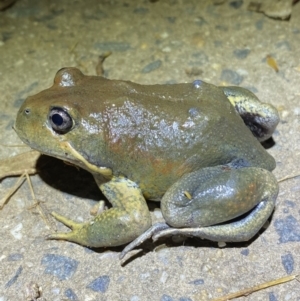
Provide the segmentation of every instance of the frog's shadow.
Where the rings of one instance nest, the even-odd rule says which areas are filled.
[[[106,199],[97,186],[92,175],[86,171],[65,163],[61,160],[51,157],[45,155],[41,155],[38,160],[36,166],[39,171],[39,175],[42,180],[49,185],[62,192],[70,194],[77,197],[95,200],[104,200]],[[163,245],[168,248],[175,248],[181,246],[196,247],[219,248],[218,243],[204,239],[188,237],[180,242],[176,242],[171,238],[163,238],[154,243],[151,239],[146,241],[137,248],[142,250],[143,254],[161,249],[162,244]],[[225,243],[227,244],[224,248],[228,249],[234,248],[245,249],[255,241],[266,229],[262,228],[251,240],[244,242]],[[149,209],[152,211],[160,206],[158,202],[148,202]],[[87,248],[97,253],[102,253],[108,249],[106,248]],[[139,251],[137,254],[130,257],[126,262],[126,265],[135,258],[142,256]],[[123,250],[124,246],[117,247],[110,247],[109,250],[119,252]],[[271,216],[268,220],[272,219],[272,214]]]
[[[50,186],[60,191],[77,197],[90,199],[94,200],[98,200],[105,199],[104,195],[100,191],[92,175],[88,172],[82,169],[72,165],[67,164],[61,160],[51,157],[45,155],[41,155],[37,161],[36,166],[39,175],[42,180]]]

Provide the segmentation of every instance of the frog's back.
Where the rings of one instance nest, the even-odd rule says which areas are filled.
[[[176,162],[187,170],[235,162],[251,166],[255,166],[270,170],[275,168],[275,161],[265,150],[244,123],[221,89],[216,86],[201,82],[196,82],[192,84],[162,85],[155,85],[149,86],[139,85],[129,82],[121,82],[126,88],[120,97],[116,97],[115,105],[119,107],[115,114],[110,115],[110,119],[119,121],[115,126],[110,126],[110,134],[114,133],[114,139],[107,138],[111,141],[126,141],[127,146],[131,146],[134,154],[138,152],[144,157],[151,157],[161,162]],[[120,119],[124,121],[120,130]],[[120,94],[121,89],[117,89]]]

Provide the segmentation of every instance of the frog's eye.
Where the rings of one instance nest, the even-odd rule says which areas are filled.
[[[64,134],[68,132],[72,127],[73,125],[73,121],[71,117],[65,110],[61,108],[56,107],[51,109],[48,116],[49,120],[51,126],[54,131],[60,134]]]

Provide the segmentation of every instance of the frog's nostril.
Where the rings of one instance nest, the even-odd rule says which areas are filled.
[[[24,111],[25,114],[28,115],[30,114],[31,110],[28,108],[27,107]]]

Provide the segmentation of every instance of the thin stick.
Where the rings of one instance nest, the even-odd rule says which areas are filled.
[[[211,300],[212,301],[225,301],[234,299],[242,296],[246,296],[254,292],[273,286],[278,285],[283,283],[288,282],[295,279],[298,275],[291,275],[293,276],[288,276],[284,277],[274,280],[263,283],[253,287],[242,290],[238,292],[234,293],[221,297]]]
[[[36,200],[35,195],[31,181],[29,176],[27,172],[25,174],[27,181],[27,182],[29,186],[29,188],[31,192],[32,197],[34,201]]]
[[[28,173],[25,173],[31,194],[34,202],[28,209],[36,208],[39,213],[47,226],[51,229],[52,228],[53,230],[53,225],[50,221],[48,216],[49,216],[49,212],[48,215],[43,211],[48,211],[46,210],[45,210],[45,206],[42,206],[41,201],[39,201],[36,199],[31,180]]]
[[[19,188],[24,182],[26,174],[26,172],[20,176],[14,186],[10,188],[8,192],[6,194],[0,201],[0,210],[1,210],[10,198]]]
[[[283,178],[279,180],[278,179],[278,183],[285,181],[289,179],[292,179],[300,176],[300,174],[297,175],[287,176],[286,176]]]

